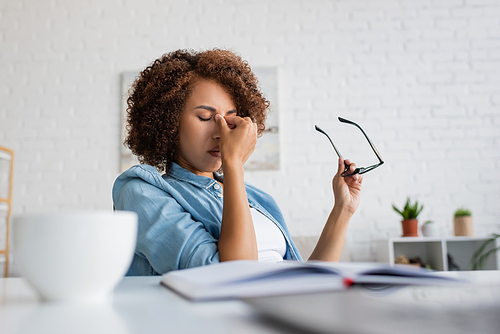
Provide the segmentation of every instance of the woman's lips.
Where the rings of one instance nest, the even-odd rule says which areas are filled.
[[[215,147],[208,151],[209,154],[215,157],[220,158],[221,156],[221,154],[218,146],[216,147]]]

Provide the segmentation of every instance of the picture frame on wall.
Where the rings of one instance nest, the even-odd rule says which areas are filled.
[[[121,73],[121,97],[120,120],[120,174],[133,166],[139,164],[139,160],[130,150],[124,143],[127,136],[126,123],[127,125],[127,100],[130,88],[138,75],[139,75],[139,71],[129,71]]]
[[[245,170],[280,170],[280,140],[279,121],[278,86],[278,71],[276,67],[257,67],[252,69],[259,81],[261,90],[265,97],[270,101],[271,109],[267,116],[266,123],[266,127],[262,135],[258,140],[254,151],[244,166]]]
[[[262,135],[258,140],[256,145],[256,149],[244,165],[245,170],[280,170],[280,164],[279,114],[278,95],[278,71],[276,67],[257,67],[252,69],[259,81],[260,87],[264,95],[271,102],[271,111],[268,115],[266,121],[266,128]],[[135,165],[139,164],[138,158],[124,145],[125,140],[127,136],[126,126],[127,116],[127,100],[129,91],[133,83],[139,74],[139,71],[128,71],[121,74],[121,92],[120,127],[120,172],[123,172]]]

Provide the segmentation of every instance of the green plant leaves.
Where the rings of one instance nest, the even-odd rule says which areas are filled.
[[[463,207],[457,209],[454,214],[454,217],[458,217],[471,216],[471,211]]]
[[[403,210],[400,210],[393,205],[392,206],[394,210],[402,216],[403,220],[413,219],[417,219],[417,218],[425,206],[421,205],[419,206],[418,200],[417,202],[416,200],[414,204],[411,204],[410,198],[408,197],[405,204],[403,208]]]
[[[494,247],[485,252],[486,249],[490,244],[495,243],[496,238],[500,238],[500,234],[493,233],[491,238],[486,240],[473,254],[470,262],[472,263],[472,270],[478,270],[483,269],[486,262],[490,255],[498,251],[500,247]]]
[[[404,214],[398,209],[393,205],[392,204],[393,209],[402,216],[404,217]]]

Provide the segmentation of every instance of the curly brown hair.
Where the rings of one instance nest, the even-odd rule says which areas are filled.
[[[242,60],[239,56],[229,50],[213,49],[208,51],[198,52],[191,50],[179,50],[165,54],[142,71],[131,87],[127,101],[127,124],[126,128],[128,135],[124,142],[138,158],[140,162],[153,166],[161,172],[168,172],[177,158],[179,139],[178,127],[184,105],[190,94],[193,83],[198,79],[207,79],[214,80],[226,88],[232,97],[237,109],[237,115],[241,117],[250,117],[257,125],[259,136],[265,129],[265,121],[270,104],[260,91],[258,81],[247,62]]]

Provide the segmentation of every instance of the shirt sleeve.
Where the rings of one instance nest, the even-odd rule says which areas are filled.
[[[125,210],[137,212],[139,218],[136,254],[147,259],[155,271],[160,274],[175,270],[206,265],[219,262],[218,241],[207,231],[202,223],[194,220],[190,214],[168,193],[140,179],[131,179],[125,183],[117,193],[114,199],[114,205],[117,210]]]

